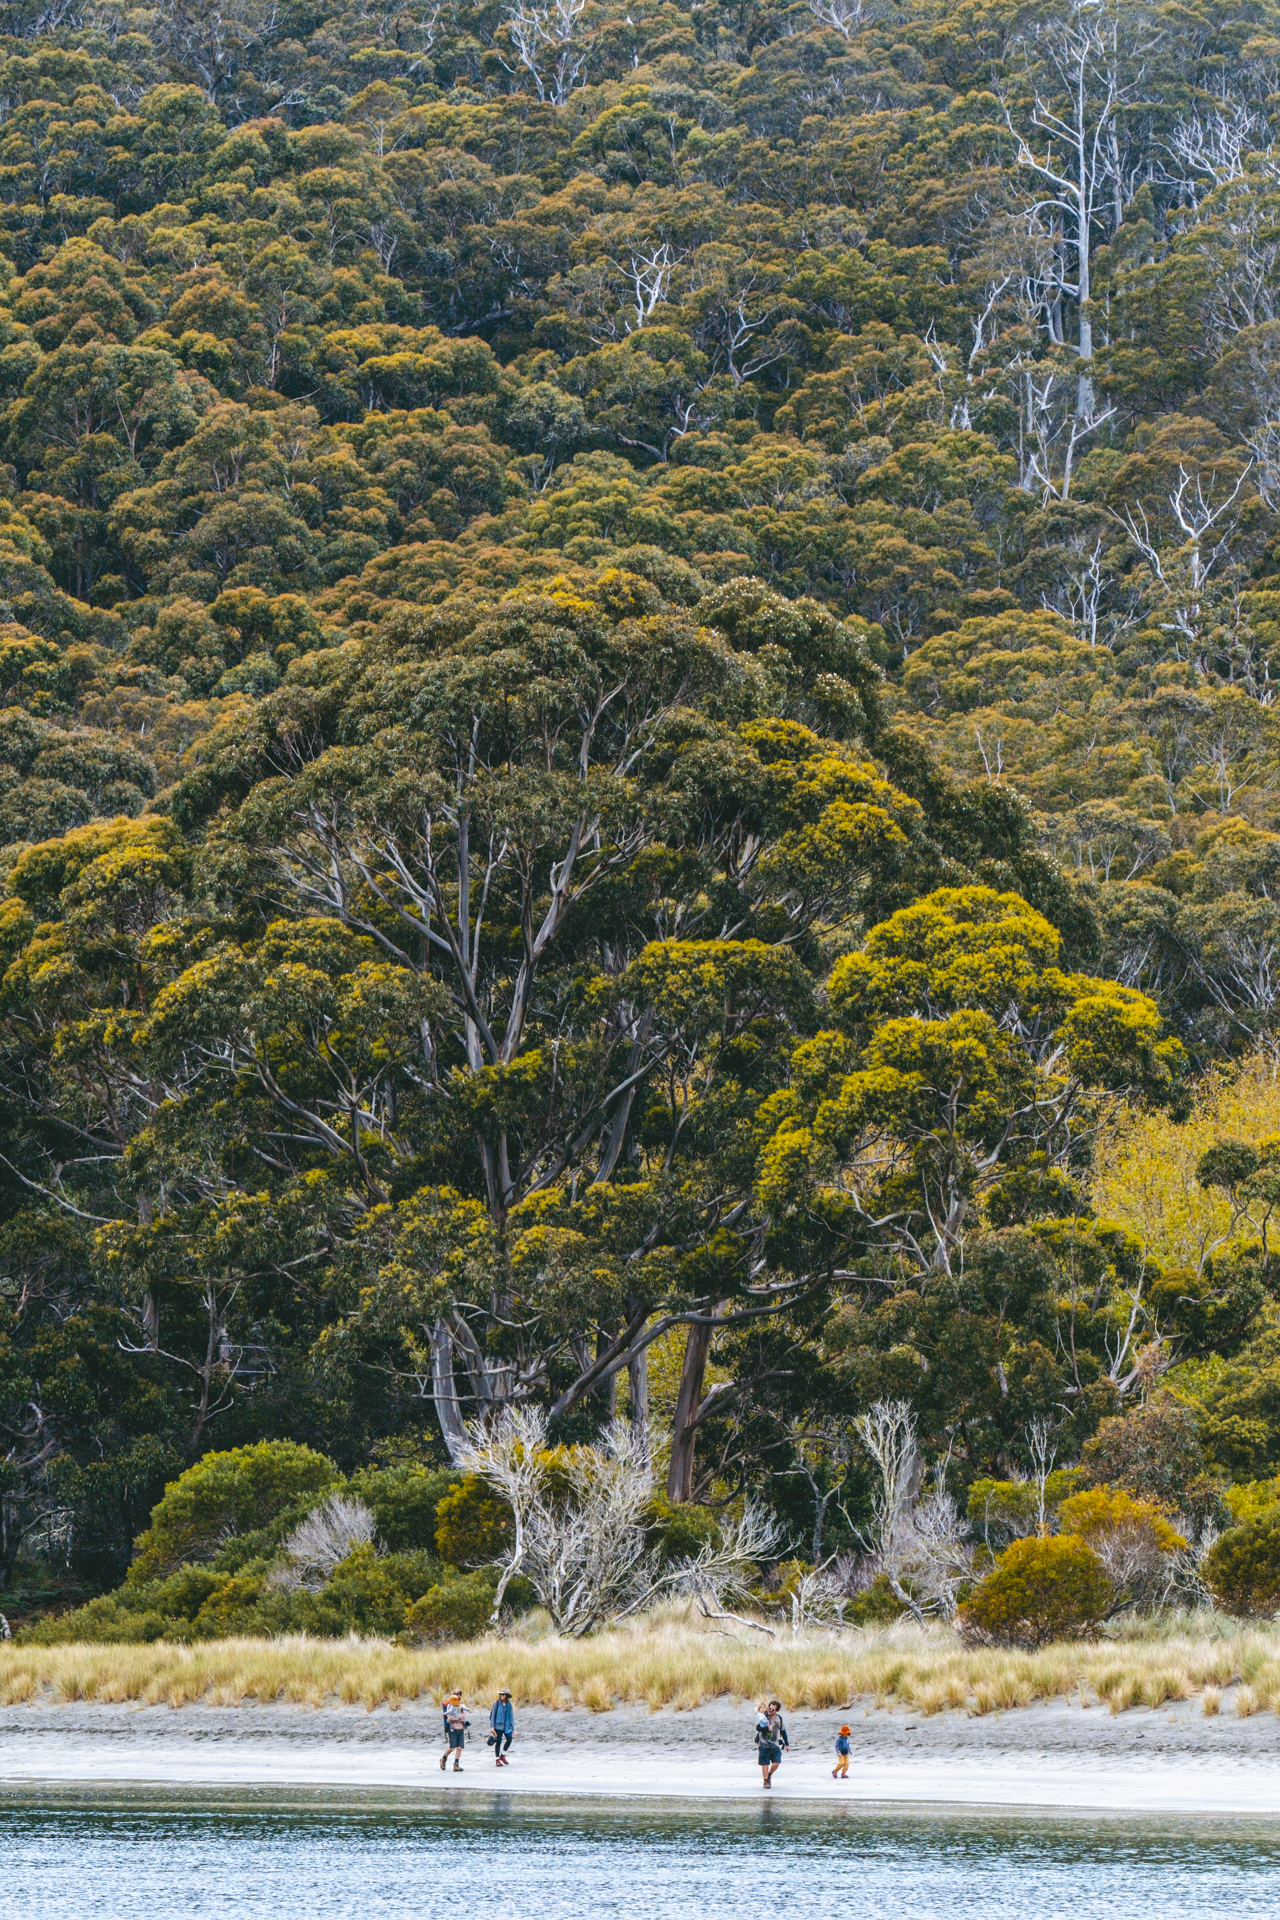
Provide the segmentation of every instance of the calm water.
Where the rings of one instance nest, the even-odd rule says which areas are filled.
[[[229,1791],[200,1794],[96,1789],[91,1792],[0,1791],[0,1913],[15,1920],[89,1920],[95,1916],[235,1920],[390,1920],[390,1916],[483,1916],[483,1920],[608,1920],[727,1920],[758,1915],[885,1920],[1172,1920],[1280,1914],[1280,1823],[911,1813],[839,1808],[817,1814],[793,1806],[617,1809],[579,1803],[475,1801],[445,1807],[404,1797]]]

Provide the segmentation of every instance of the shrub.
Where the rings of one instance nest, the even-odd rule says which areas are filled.
[[[904,1616],[903,1604],[896,1594],[886,1573],[878,1572],[868,1585],[857,1592],[846,1608],[846,1619],[857,1626],[871,1626],[892,1624]]]
[[[657,1549],[663,1562],[677,1563],[696,1556],[700,1550],[717,1537],[718,1523],[716,1514],[709,1508],[695,1504],[674,1506],[663,1494],[655,1493],[646,1532],[648,1544]]]
[[[1227,1612],[1242,1617],[1268,1617],[1280,1609],[1280,1509],[1274,1509],[1224,1532],[1206,1555],[1202,1574],[1217,1603]]]
[[[1073,1494],[1061,1504],[1058,1517],[1063,1533],[1078,1535],[1097,1554],[1111,1583],[1113,1604],[1152,1602],[1161,1598],[1166,1588],[1169,1556],[1186,1549],[1187,1541],[1172,1527],[1167,1516],[1153,1501],[1136,1500],[1125,1491],[1102,1487]]]
[[[1055,1640],[1077,1638],[1091,1631],[1106,1614],[1111,1603],[1111,1585],[1099,1556],[1077,1535],[1017,1540],[1000,1555],[992,1572],[983,1579],[959,1610],[959,1625],[968,1638],[984,1642],[1033,1648]]]
[[[253,1575],[236,1574],[225,1577],[200,1607],[194,1622],[194,1635],[201,1638],[223,1638],[262,1630],[256,1612],[264,1593],[264,1580],[261,1574]]]
[[[454,1566],[474,1568],[497,1560],[503,1553],[512,1535],[513,1521],[511,1510],[478,1476],[470,1474],[444,1494],[438,1502],[435,1540],[442,1558]]]
[[[1223,1496],[1224,1505],[1234,1523],[1238,1525],[1261,1516],[1271,1508],[1280,1506],[1280,1476],[1266,1479],[1249,1481],[1225,1489]]]
[[[497,1581],[486,1572],[451,1576],[434,1586],[408,1609],[405,1621],[406,1634],[411,1640],[438,1642],[476,1638],[486,1630],[492,1613]]]
[[[300,1501],[319,1496],[341,1478],[334,1463],[308,1447],[285,1441],[266,1441],[253,1446],[208,1454],[168,1486],[151,1514],[151,1523],[136,1543],[136,1557],[125,1579],[129,1585],[146,1584],[186,1562],[210,1559],[229,1536],[261,1529]]]
[[[390,1552],[422,1550],[435,1551],[439,1503],[450,1490],[461,1485],[463,1476],[452,1468],[428,1468],[413,1462],[382,1468],[370,1468],[354,1474],[348,1482],[349,1493],[363,1501],[373,1514],[378,1536]]]

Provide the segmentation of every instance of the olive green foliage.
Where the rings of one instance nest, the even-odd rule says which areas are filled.
[[[1203,1569],[1205,1581],[1218,1604],[1227,1612],[1243,1617],[1268,1617],[1280,1610],[1280,1507],[1272,1506],[1240,1525],[1225,1530],[1207,1554]]]
[[[491,1617],[497,1580],[479,1572],[468,1575],[451,1575],[419,1598],[407,1609],[404,1628],[411,1640],[441,1642],[474,1638],[484,1631]]]
[[[1217,1483],[1207,1470],[1194,1412],[1168,1392],[1156,1394],[1142,1406],[1122,1416],[1112,1416],[1101,1421],[1097,1433],[1084,1444],[1081,1472],[1087,1485],[1113,1485],[1197,1522],[1225,1518]]]
[[[439,1512],[445,1496],[458,1487],[461,1476],[451,1469],[431,1469],[412,1462],[384,1468],[366,1468],[350,1476],[346,1489],[368,1506],[374,1518],[378,1539],[392,1553],[410,1550],[429,1550],[436,1542]]]
[[[40,1641],[67,1641],[87,1637],[104,1641],[195,1640],[233,1634],[304,1632],[327,1638],[354,1632],[393,1636],[405,1630],[410,1608],[441,1581],[455,1578],[442,1564],[434,1542],[437,1508],[461,1480],[455,1473],[426,1471],[413,1462],[365,1469],[345,1481],[332,1460],[291,1442],[263,1442],[254,1446],[206,1455],[164,1491],[122,1586],[82,1607],[24,1630]],[[358,1545],[338,1562],[319,1586],[297,1580],[288,1551],[289,1536],[324,1496],[336,1492],[366,1502],[378,1526],[375,1543]]]
[[[901,1620],[903,1613],[902,1601],[894,1591],[888,1575],[882,1572],[877,1574],[867,1586],[859,1591],[845,1607],[845,1620],[854,1625],[868,1627],[891,1625]]]
[[[248,1447],[209,1453],[171,1484],[152,1513],[150,1526],[139,1538],[129,1574],[130,1584],[143,1585],[167,1574],[181,1563],[208,1560],[224,1547],[229,1536],[256,1534],[260,1540],[282,1513],[306,1510],[340,1478],[333,1463],[309,1448],[286,1441],[267,1441]]]
[[[960,1607],[959,1620],[962,1631],[973,1639],[989,1643],[1030,1647],[1083,1636],[1091,1632],[1108,1612],[1112,1598],[1111,1584],[1097,1554],[1076,1534],[1016,1539],[1000,1556],[995,1566]]]

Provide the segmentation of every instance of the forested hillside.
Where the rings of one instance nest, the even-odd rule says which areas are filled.
[[[1280,1276],[1267,1242],[1280,1146],[1280,244],[1280,5],[1008,0],[516,0],[125,6],[16,0],[0,6],[0,1574],[15,1614],[116,1584],[164,1486],[210,1451],[288,1439],[352,1474],[427,1472],[465,1457],[468,1423],[505,1405],[538,1407],[565,1444],[625,1417],[660,1457],[670,1511],[763,1499],[796,1553],[851,1543],[872,1485],[851,1422],[879,1399],[903,1399],[955,1499],[1026,1472],[1046,1431],[1058,1461],[1147,1458],[1178,1437],[1171,1511],[1220,1514],[1222,1485],[1280,1471]]]

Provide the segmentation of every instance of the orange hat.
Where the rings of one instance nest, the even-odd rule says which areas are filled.
[[[851,1727],[847,1725],[841,1727],[839,1731],[842,1736],[847,1736],[851,1734]]]

